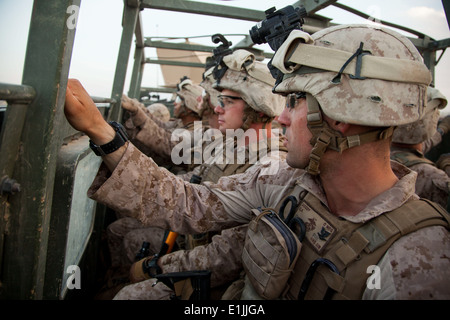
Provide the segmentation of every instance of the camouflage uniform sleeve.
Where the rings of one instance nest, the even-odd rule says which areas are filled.
[[[286,196],[289,195],[295,186],[296,180],[303,171],[291,167],[283,160],[280,160],[276,154],[273,158],[269,159],[269,157],[262,163],[256,164],[247,169],[246,173],[222,177],[218,180],[217,184],[210,182],[204,182],[204,185],[209,187],[214,194],[220,199],[228,214],[232,219],[241,223],[247,223],[253,218],[250,210],[260,207],[277,207]]]
[[[217,231],[239,225],[236,221],[232,220],[225,210],[223,205],[216,195],[204,186],[191,184],[174,175],[165,169],[157,166],[152,159],[146,156],[130,143],[126,151],[115,170],[111,173],[103,163],[100,167],[99,171],[88,191],[89,197],[123,214],[140,220],[144,225],[158,227],[175,231],[182,234],[200,233],[210,231]]]
[[[405,236],[396,241],[387,252],[378,265],[380,268],[380,284],[379,288],[366,288],[362,299],[376,299],[415,300],[429,299],[446,300],[450,299],[450,234],[448,230],[440,226],[434,226],[421,229]]]
[[[186,173],[179,174],[177,175],[185,181],[189,182],[194,174],[198,175],[200,171],[200,167],[202,166],[197,166],[192,170],[191,170]]]
[[[148,116],[149,116],[154,123],[160,127],[165,128],[163,129],[167,129],[165,127],[165,122],[159,119],[155,116],[153,115],[149,112]]]
[[[212,238],[212,242],[206,245],[198,246],[191,250],[180,250],[164,256],[160,258],[163,273],[174,272],[197,270],[211,270],[211,286],[213,287],[221,285],[236,279],[242,270],[242,262],[241,257],[248,224],[224,230],[220,235],[216,235]]]
[[[445,172],[434,166],[426,163],[422,163],[413,165],[409,168],[418,173],[415,188],[416,194],[423,198],[425,198],[440,204],[444,209],[447,205],[448,198],[450,194],[450,178]]]
[[[136,139],[135,138],[136,134],[139,132],[139,128],[134,124],[132,119],[130,116],[123,124],[127,134],[130,140]]]
[[[446,172],[447,176],[449,176],[450,178],[450,153],[444,153],[443,155],[442,153],[436,162],[436,165],[437,167],[445,172]],[[449,187],[450,189],[450,186]]]
[[[160,156],[167,159],[171,159],[171,154],[173,147],[179,142],[175,141],[172,141],[172,131],[163,128],[158,126],[149,116],[144,123],[140,126],[140,130],[135,134],[135,139],[145,146],[160,154]]]
[[[423,142],[422,152],[425,154],[429,152],[432,148],[438,145],[442,142],[442,136],[437,130],[431,137]]]
[[[155,124],[164,129],[168,130],[172,130],[176,128],[180,125],[180,121],[181,120],[172,118],[167,121],[163,121],[159,119],[155,116],[150,113],[148,115],[155,123]]]
[[[151,153],[157,153],[158,156],[166,160],[170,160],[172,144],[171,137],[172,131],[169,129],[164,127],[162,122],[155,118],[154,116],[140,108],[135,114],[131,114],[129,118],[125,121],[124,126],[131,141],[142,150],[151,150],[146,152],[146,154]]]
[[[179,127],[182,123],[180,119],[170,119],[169,121],[161,123],[161,127],[167,130],[173,130]]]

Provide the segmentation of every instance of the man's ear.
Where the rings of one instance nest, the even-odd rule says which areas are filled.
[[[324,119],[324,121],[326,121],[330,127],[331,128],[340,132],[344,135],[347,133],[351,126],[350,124],[342,122],[332,119],[325,115],[323,115]]]
[[[330,121],[332,122],[331,127],[345,135],[348,131],[351,126],[350,124],[334,120]]]

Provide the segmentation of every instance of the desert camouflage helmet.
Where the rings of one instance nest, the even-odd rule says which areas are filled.
[[[162,121],[168,121],[170,118],[170,113],[167,107],[162,103],[153,103],[147,107],[147,109],[151,114],[155,116]]]
[[[393,135],[393,142],[408,144],[417,144],[425,141],[430,138],[436,131],[440,113],[440,109],[443,109],[447,104],[447,99],[440,91],[432,87],[428,87],[427,94],[427,104],[425,108],[423,117],[419,120],[410,124],[403,125],[396,128]]]
[[[184,100],[184,106],[191,110],[197,114],[200,114],[201,108],[200,104],[202,97],[203,88],[198,85],[193,84],[189,78],[185,77],[181,79],[179,84],[177,84],[177,90],[176,94]]]
[[[343,122],[371,126],[384,126],[399,125],[416,121],[421,117],[426,100],[426,90],[431,80],[431,74],[424,64],[419,52],[407,38],[387,28],[365,25],[342,25],[324,29],[311,36],[299,30],[294,30],[276,53],[273,64],[285,74],[283,81],[275,88],[275,92],[308,92],[318,101],[324,113],[333,119]],[[299,38],[306,42],[299,44],[291,54],[289,49],[298,44]],[[293,66],[286,68],[284,62],[292,62]]]
[[[276,116],[280,114],[284,106],[284,98],[272,93],[272,89],[275,83],[268,69],[266,64],[256,60],[254,54],[243,49],[239,49],[230,54],[223,57],[223,65],[226,67],[221,66],[223,71],[218,78],[215,74],[214,76],[216,80],[212,87],[220,91],[226,89],[234,91],[239,93],[244,101],[253,109],[261,112],[270,117]]]
[[[203,79],[200,85],[205,90],[204,94],[208,95],[210,102],[213,107],[213,108],[219,105],[219,102],[218,97],[220,93],[217,89],[213,88],[213,85],[215,81],[213,75],[213,71],[214,67],[211,67],[203,73]],[[205,104],[202,110],[205,108],[210,107]]]
[[[308,103],[308,128],[314,134],[310,144],[314,146],[310,156],[310,163],[307,169],[311,174],[318,174],[320,158],[327,149],[342,151],[368,142],[391,138],[395,126],[411,123],[421,118],[426,102],[426,90],[431,81],[431,74],[423,62],[419,52],[407,38],[394,31],[383,27],[368,25],[342,25],[323,29],[312,36],[300,30],[294,30],[275,54],[272,64],[284,73],[282,81],[274,88],[275,92],[284,94],[304,92]],[[322,112],[332,119],[346,123],[382,128],[358,135],[343,137],[339,132],[332,130],[322,118]]]

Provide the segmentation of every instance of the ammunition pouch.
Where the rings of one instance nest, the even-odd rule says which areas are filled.
[[[257,216],[250,222],[242,256],[243,260],[243,266],[247,276],[255,292],[261,297],[267,299],[275,299],[281,296],[291,275],[292,271],[299,256],[301,248],[301,244],[297,236],[284,222],[273,209],[267,208],[264,209],[252,210]]]

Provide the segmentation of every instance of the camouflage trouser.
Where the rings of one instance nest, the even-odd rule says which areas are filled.
[[[242,264],[241,260],[248,225],[242,225],[223,230],[220,234],[213,237],[211,242],[206,245],[198,246],[190,250],[177,250],[160,258],[161,265],[165,274],[175,272],[179,272],[193,270],[211,270],[211,276],[210,282],[211,288],[211,300],[220,299],[226,287],[232,282],[241,277],[242,270]],[[115,299],[146,300],[154,300],[169,299],[175,293],[163,283],[159,282],[155,285],[157,279],[150,279],[137,283],[128,285],[120,290],[115,297]],[[227,299],[234,299],[236,290],[232,290],[233,292],[226,295]],[[189,290],[176,293],[183,298],[188,295]],[[190,287],[183,285],[183,289]],[[179,285],[177,290],[181,290]],[[242,289],[242,285],[237,289]]]
[[[144,281],[133,284],[128,285],[123,288],[115,295],[114,300],[170,300],[170,296],[174,294],[174,292],[162,282],[157,283],[157,279],[149,279]]]
[[[124,287],[114,296],[113,300],[170,300],[176,293],[162,282],[157,282],[157,279],[152,278],[144,281],[128,285]],[[242,272],[239,279],[232,283],[230,283],[228,287],[220,289],[221,288],[211,288],[211,296],[212,300],[222,299],[223,300],[240,300],[241,295],[244,287],[244,272]]]
[[[134,218],[126,217],[115,221],[108,226],[107,231],[107,239],[110,252],[112,265],[113,267],[124,266],[128,266],[135,262],[135,256],[140,249],[144,241],[150,242],[149,252],[149,256],[159,252],[162,244],[164,234],[164,230],[154,227],[147,227]]]

